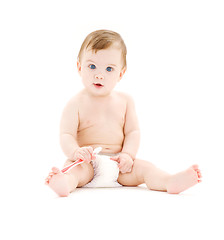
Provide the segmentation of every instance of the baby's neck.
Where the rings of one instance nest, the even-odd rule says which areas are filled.
[[[106,102],[104,101],[109,101],[112,97],[113,96],[113,92],[108,93],[110,94],[104,95],[96,95],[89,93],[85,88],[82,92],[82,93],[90,98],[90,100],[97,102],[97,101],[102,102],[102,101]]]

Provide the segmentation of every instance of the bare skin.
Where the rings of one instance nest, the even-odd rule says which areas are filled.
[[[182,192],[200,182],[201,180],[201,173],[197,165],[192,166],[186,170],[173,175],[167,173],[159,169],[148,161],[136,159],[136,155],[139,145],[140,136],[137,116],[132,98],[126,94],[114,91],[113,90],[115,86],[121,79],[126,69],[122,66],[121,51],[116,47],[110,47],[109,49],[101,50],[96,53],[86,49],[83,54],[82,61],[77,63],[77,67],[85,87],[81,92],[71,99],[65,108],[62,117],[60,131],[61,145],[64,152],[68,159],[65,166],[78,159],[82,159],[86,162],[81,164],[64,174],[57,168],[54,167],[46,179],[46,184],[60,196],[67,196],[78,187],[82,187],[93,179],[94,171],[90,161],[94,159],[92,154],[94,148],[100,146],[103,148],[102,153],[119,153],[116,157],[110,158],[118,163],[120,171],[118,181],[121,185],[128,186],[138,186],[144,182],[150,190],[164,191],[175,194]],[[113,65],[113,71],[108,71],[109,65]]]
[[[177,194],[184,191],[200,182],[201,182],[201,173],[197,165],[194,165],[184,171],[171,175],[157,168],[150,163],[146,161],[135,159],[132,171],[129,173],[120,173],[119,176],[118,181],[121,185],[126,186],[137,186],[141,184],[145,183],[150,190],[165,191],[171,194]],[[88,167],[84,169],[78,169],[79,166],[67,174],[63,174],[57,167],[53,167],[51,172],[46,180],[46,184],[60,196],[63,197],[67,197],[70,193],[74,191],[76,187],[81,187],[91,181],[93,177],[93,172],[92,165],[88,163]],[[82,175],[82,181],[80,178]]]
[[[78,187],[82,187],[83,186],[92,180],[94,175],[94,171],[91,164],[85,163],[82,164],[77,166],[65,174],[60,171],[61,170],[53,166],[52,171],[49,175],[45,182],[48,186],[60,196],[62,197],[66,197]],[[68,160],[65,165],[65,166],[70,164],[72,162]]]

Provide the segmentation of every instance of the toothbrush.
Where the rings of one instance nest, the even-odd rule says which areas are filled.
[[[74,167],[79,165],[80,164],[84,162],[85,161],[80,159],[78,160],[62,169],[61,172],[65,174],[66,173],[72,169]],[[94,149],[93,154],[94,155],[98,154],[102,149],[102,147],[98,147]]]

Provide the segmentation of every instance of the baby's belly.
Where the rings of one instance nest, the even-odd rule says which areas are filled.
[[[121,151],[122,149],[124,137],[123,131],[120,129],[115,129],[108,127],[108,129],[102,129],[87,128],[80,131],[78,131],[77,140],[80,147],[87,146],[91,146],[94,148],[99,146],[103,148],[101,152],[104,153],[117,153]]]

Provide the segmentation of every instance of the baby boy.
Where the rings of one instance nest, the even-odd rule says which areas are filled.
[[[124,41],[118,33],[106,30],[99,30],[89,34],[84,41],[79,52],[77,63],[77,68],[85,88],[70,100],[63,111],[60,128],[60,138],[61,146],[68,159],[63,166],[67,166],[80,158],[84,162],[65,173],[54,166],[46,180],[46,184],[60,196],[67,196],[77,188],[84,186],[93,180],[95,176],[95,170],[93,162],[96,158],[92,151],[97,147],[102,147],[102,154],[110,156],[108,161],[115,161],[119,170],[117,180],[120,185],[127,186],[137,186],[144,183],[147,185],[148,189],[162,191],[175,194],[179,193],[193,186],[201,181],[201,173],[197,165],[193,165],[184,171],[172,175],[161,170],[148,161],[137,159],[136,154],[138,150],[140,138],[139,126],[134,104],[132,97],[127,94],[113,90],[118,82],[121,80],[126,70],[126,47]]]

